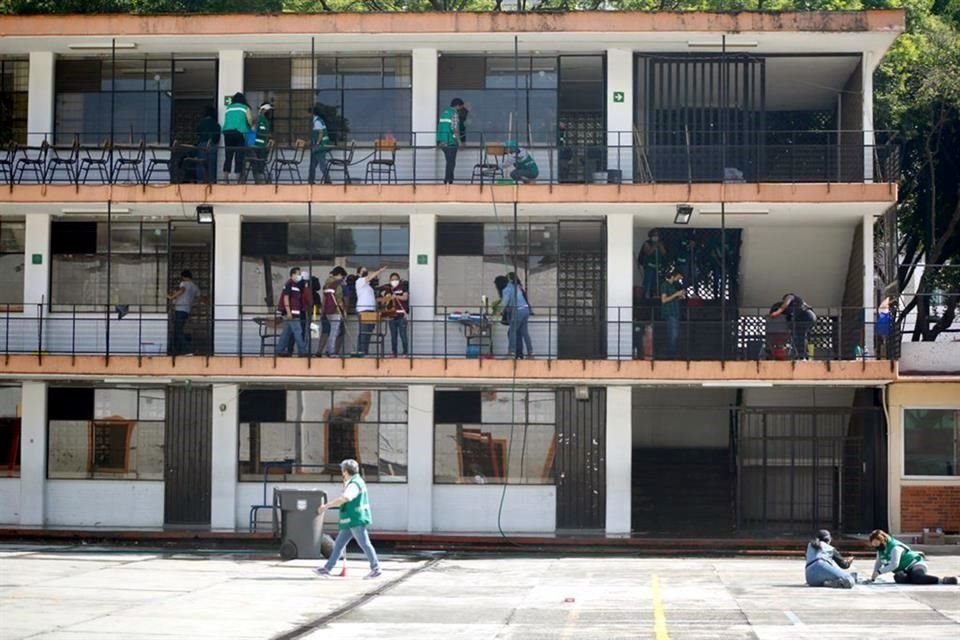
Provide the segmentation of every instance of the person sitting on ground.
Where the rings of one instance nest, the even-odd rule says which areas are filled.
[[[947,577],[941,578],[929,574],[924,554],[913,550],[907,545],[880,529],[876,529],[870,535],[869,539],[870,545],[878,552],[871,580],[875,581],[881,574],[892,572],[896,583],[901,584],[927,585],[944,584],[958,585],[958,577]]]
[[[513,168],[509,175],[512,180],[529,184],[534,182],[539,174],[539,169],[534,159],[527,149],[522,147],[515,141],[508,141],[506,144],[506,150],[513,156],[507,159],[507,164],[511,164]]]
[[[824,529],[818,531],[815,538],[808,543],[806,550],[805,580],[808,586],[849,589],[855,585],[856,581],[853,575],[846,571],[851,565],[853,560],[852,556],[844,557],[836,548],[831,545],[832,540],[830,531]]]

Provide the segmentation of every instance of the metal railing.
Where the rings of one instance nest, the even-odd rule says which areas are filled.
[[[763,360],[890,360],[899,357],[897,323],[879,318],[876,310],[857,307],[817,308],[815,323],[769,318],[769,309],[728,306],[725,311],[709,304],[685,307],[676,320],[665,317],[659,305],[590,309],[535,306],[526,326],[529,341],[512,350],[509,338],[524,331],[482,311],[429,306],[411,308],[404,322],[381,313],[373,322],[349,313],[334,342],[334,358],[390,358],[425,359],[508,359],[518,352],[538,360],[624,360],[635,359],[695,361]],[[121,356],[152,357],[227,356],[245,358],[283,359],[287,355],[317,360],[326,349],[330,334],[322,317],[292,321],[306,331],[303,350],[298,349],[294,338],[281,345],[285,321],[271,312],[249,313],[235,307],[196,308],[179,336],[175,318],[162,307],[101,305],[28,305],[0,304],[0,351],[4,356],[31,355],[41,363],[46,355],[91,356]],[[369,347],[361,354],[361,334],[369,334]],[[391,324],[397,329],[395,348]]]
[[[271,140],[266,147],[199,146],[191,144],[147,144],[144,138],[117,141],[92,133],[79,134],[64,145],[51,134],[36,134],[32,145],[12,145],[0,151],[0,178],[13,187],[22,184],[119,184],[156,185],[189,183],[212,184],[439,184],[445,181],[446,160],[433,131],[396,134],[356,134],[356,141],[320,146],[304,141]],[[630,132],[605,132],[605,143],[522,143],[537,165],[537,177],[530,179],[515,173],[505,143],[512,135],[499,133],[471,133],[467,142],[458,147],[453,182],[479,184],[529,182],[540,184],[626,183],[797,182],[896,182],[899,177],[899,147],[891,142],[863,145],[863,131],[844,132],[765,132],[749,143],[733,141],[722,143],[715,131],[687,143],[688,135],[656,134],[657,143],[647,144]],[[223,172],[228,155],[232,161],[230,173]],[[79,140],[98,139],[98,144],[83,143]]]

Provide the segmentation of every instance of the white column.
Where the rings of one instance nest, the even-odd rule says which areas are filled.
[[[439,164],[439,155],[435,150],[435,133],[438,116],[438,51],[434,48],[415,48],[412,52],[412,104],[416,106],[412,111],[411,130],[416,133],[414,143],[418,148],[416,152],[416,175],[418,182],[438,176]]]
[[[36,317],[39,312],[39,305],[49,300],[50,266],[50,247],[51,215],[44,213],[28,213],[25,217],[24,262],[24,315],[30,317]],[[39,264],[34,264],[35,256],[39,256]]]
[[[52,134],[54,128],[55,98],[55,53],[48,51],[38,51],[29,53],[28,104],[28,112],[27,129],[28,133],[27,144],[33,146],[40,145],[47,135]],[[53,137],[46,137],[51,142]]]
[[[413,533],[432,533],[432,513],[434,426],[434,385],[409,385],[408,390],[408,509],[408,532]]]
[[[863,349],[871,354],[875,352],[875,323],[876,316],[875,311],[877,307],[874,267],[874,214],[864,214],[862,225],[862,239],[863,281],[862,285],[863,293],[863,312],[865,321]]]
[[[632,181],[633,170],[632,133],[633,129],[634,81],[633,67],[634,55],[633,50],[623,49],[608,49],[606,53],[607,75],[607,119],[608,169],[618,169],[622,171],[623,181]]]
[[[240,213],[221,212],[215,209],[215,226],[214,279],[216,283],[214,300],[215,334],[215,353],[227,355],[237,353],[241,343],[241,332],[254,334],[255,328],[244,327],[239,315],[240,293],[240,277],[241,261],[240,252],[241,230],[241,217]]]
[[[634,243],[634,217],[632,213],[615,213],[607,216],[607,330],[608,358],[617,359],[631,359],[633,355],[632,307],[633,303]]]
[[[873,182],[874,168],[874,147],[875,143],[873,105],[873,73],[874,69],[873,56],[871,52],[864,52],[861,66],[862,78],[862,110],[864,157],[864,182]]]
[[[430,354],[434,352],[434,312],[436,277],[436,230],[437,218],[436,214],[412,213],[409,219],[409,275],[411,315],[412,321],[409,329],[411,337],[412,354]]]
[[[43,382],[23,381],[21,389],[21,464],[20,487],[20,524],[24,526],[43,526],[45,522],[45,499],[47,436],[47,383]]]
[[[211,488],[211,529],[233,531],[236,527],[236,507],[238,475],[237,449],[238,441],[238,386],[234,384],[214,384],[212,391],[212,450],[211,463],[212,467]]]
[[[237,92],[244,92],[244,50],[221,50],[219,54],[218,69],[218,80],[219,94],[218,99],[219,121],[223,122],[226,105],[224,100]]]
[[[605,528],[607,536],[629,536],[631,531],[632,441],[632,388],[628,386],[609,386],[606,390],[607,405],[606,410],[607,423],[606,428],[606,524]]]

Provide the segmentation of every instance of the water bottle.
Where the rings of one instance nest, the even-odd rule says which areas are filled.
[[[860,345],[856,345],[854,351],[854,355],[856,359],[860,359],[863,355],[863,351]]]

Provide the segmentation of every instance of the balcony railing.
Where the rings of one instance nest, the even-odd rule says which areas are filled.
[[[63,145],[60,136],[41,134],[30,137],[41,140],[33,145],[12,145],[0,151],[0,178],[12,187],[22,184],[126,184],[153,185],[189,183],[214,184],[244,183],[253,184],[438,184],[444,181],[445,161],[432,132],[395,134],[357,134],[358,141],[325,147],[313,146],[304,141],[271,141],[268,147],[200,147],[189,144],[147,144],[144,137],[126,136],[121,140],[88,132]],[[640,144],[632,132],[606,133],[607,143],[524,144],[538,166],[537,184],[770,182],[775,183],[897,182],[899,175],[899,147],[889,141],[865,146],[861,131],[843,132],[766,132],[748,144],[734,140],[723,143],[715,132],[698,138],[708,142],[682,142],[690,138],[688,131],[672,135],[657,134],[657,140],[670,140],[669,144]],[[512,183],[510,157],[504,146],[509,134],[473,133],[456,154],[455,183],[491,184]],[[228,175],[222,171],[226,154],[239,159],[241,170]],[[102,140],[97,145],[79,142],[92,139]]]
[[[624,360],[635,359],[696,361],[761,360],[892,360],[898,357],[899,337],[892,319],[879,317],[874,310],[855,307],[817,309],[817,319],[812,325],[769,316],[766,308],[685,308],[677,321],[664,318],[660,309],[651,307],[565,308],[535,306],[528,322],[530,343],[523,345],[524,356],[548,360]],[[179,337],[173,314],[162,307],[102,305],[65,306],[0,304],[0,352],[6,356],[30,354],[42,362],[45,355],[85,355],[154,357],[159,356],[240,356],[244,358],[282,358],[277,349],[284,321],[273,313],[249,314],[236,307],[196,308]],[[502,324],[501,317],[470,310],[428,306],[411,308],[404,327],[398,327],[397,353],[403,358],[502,359],[513,358],[509,344],[510,326]],[[392,358],[391,317],[381,314],[374,320],[350,314],[342,325],[342,337],[336,344],[336,358],[358,357],[358,339],[362,331],[371,335],[367,358]],[[307,347],[301,357],[317,358],[327,342],[322,317],[305,322]],[[297,354],[293,339],[279,350]]]

